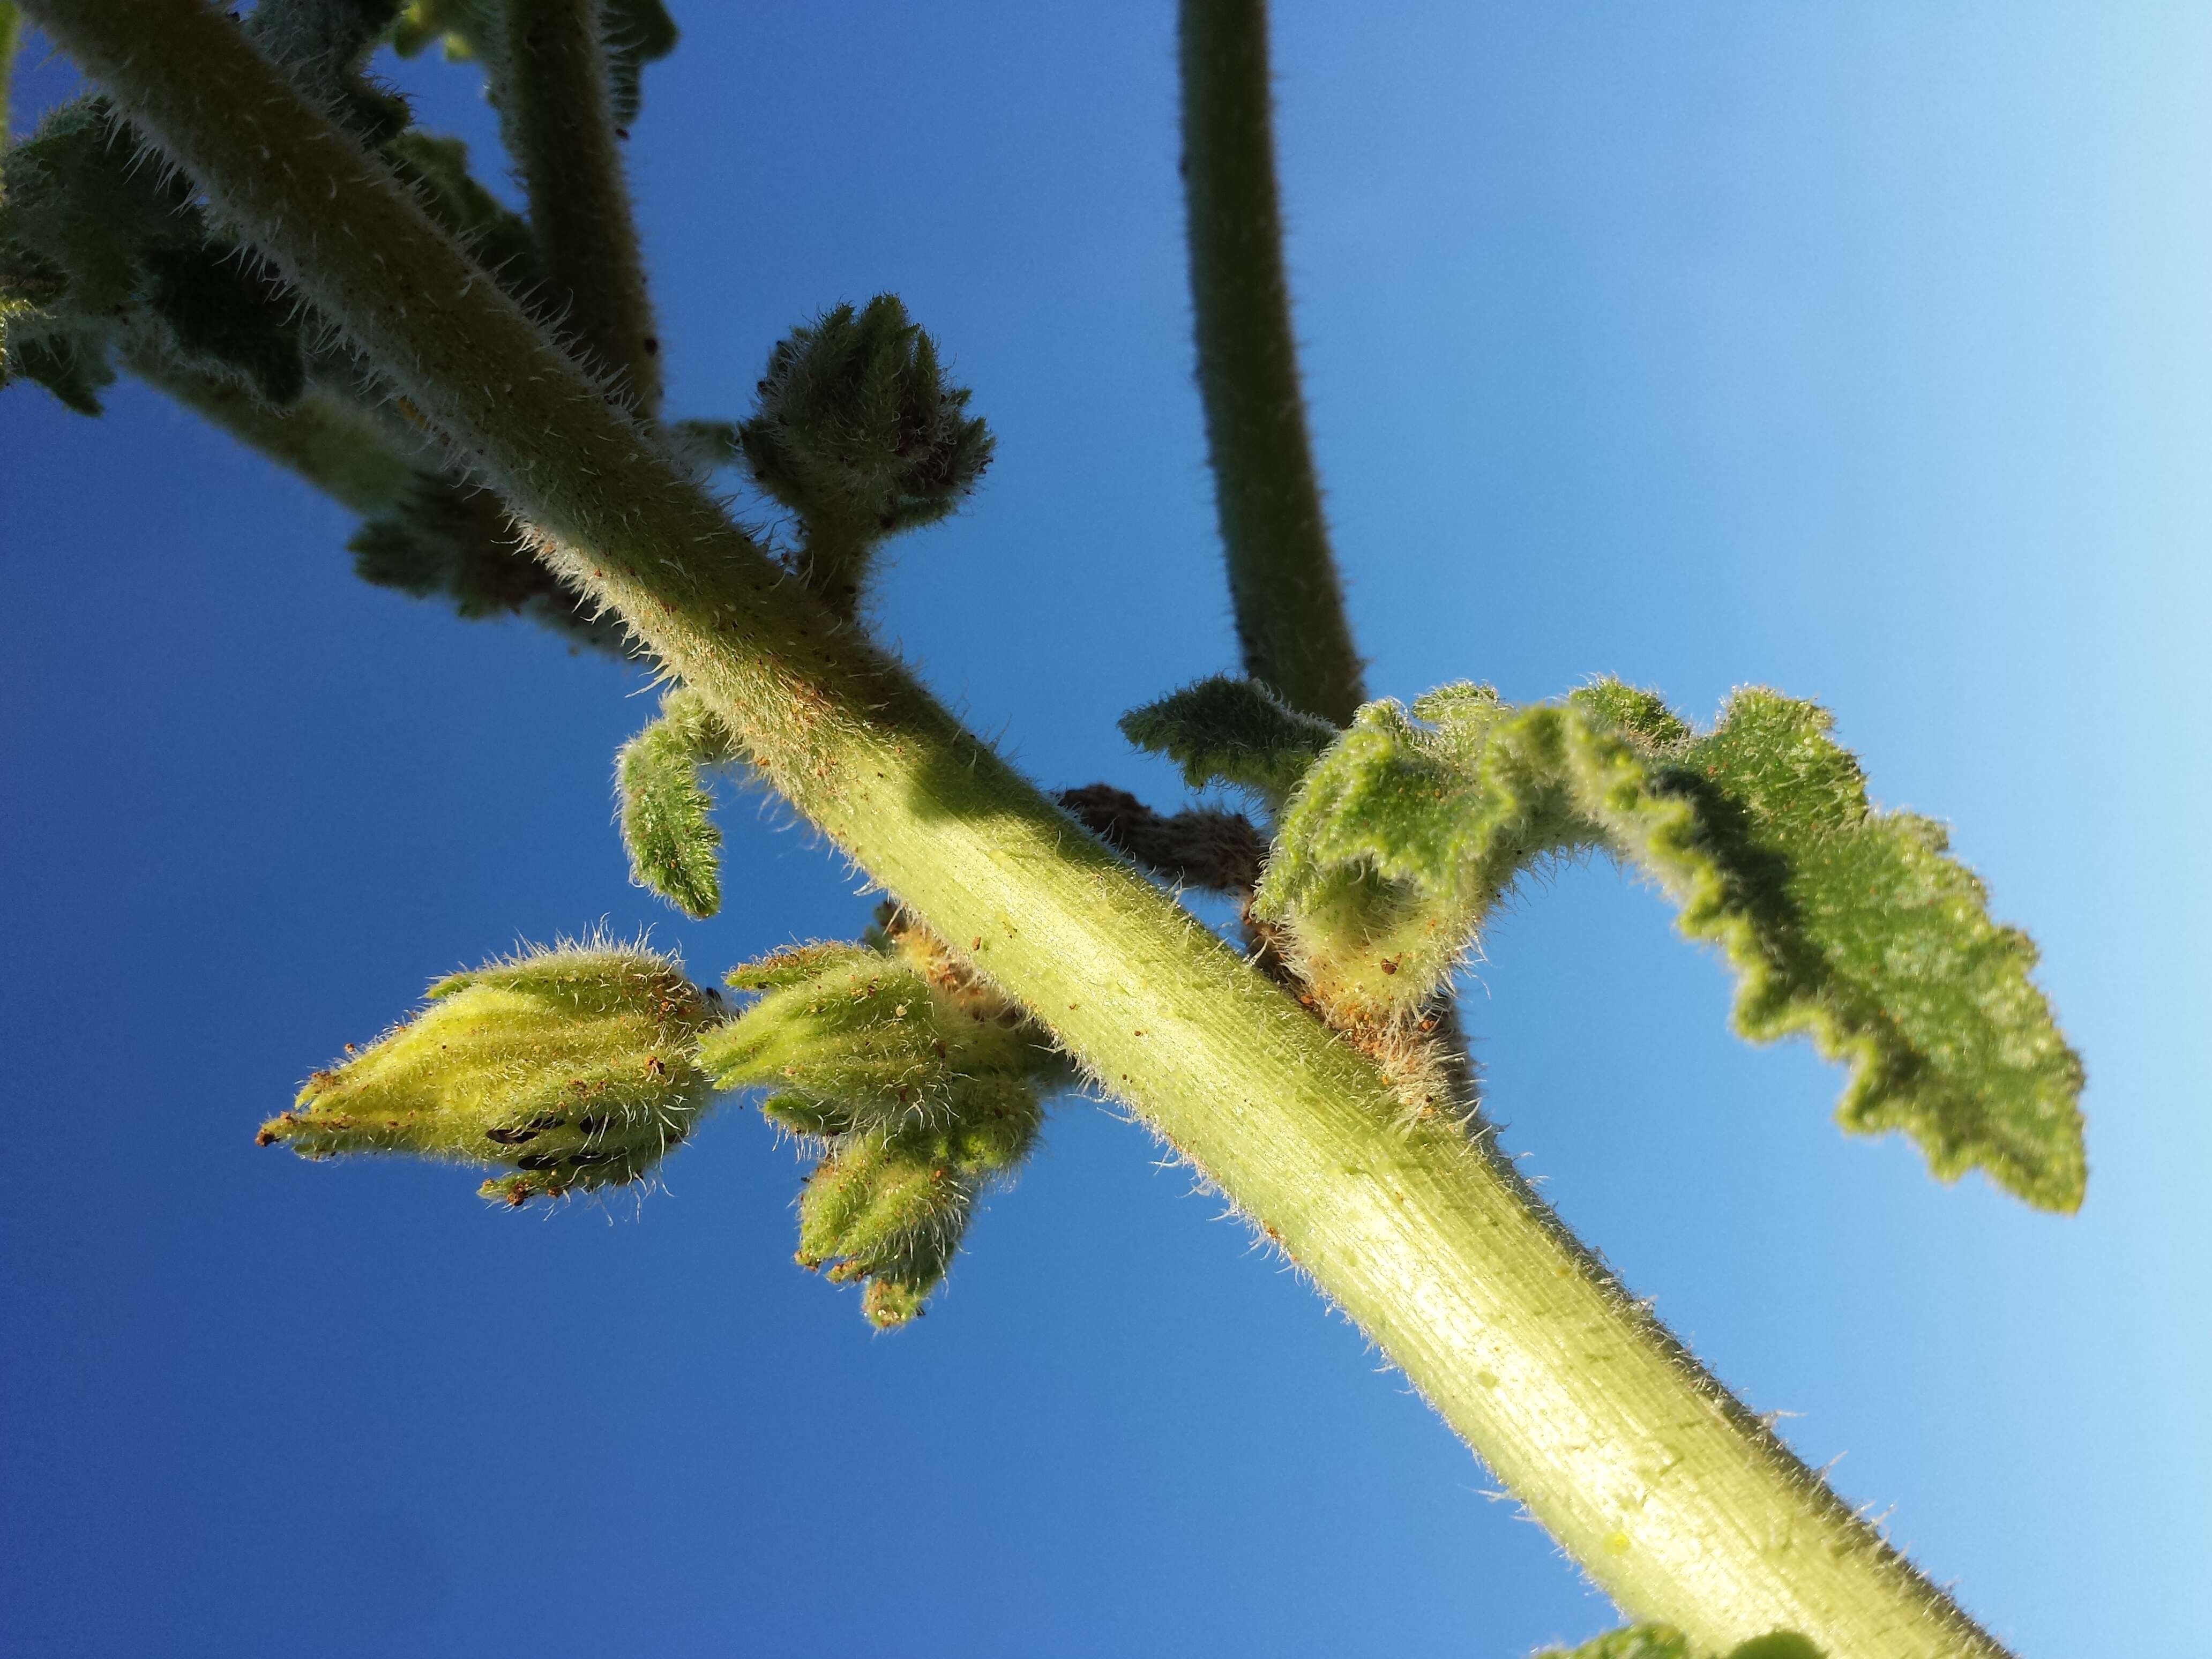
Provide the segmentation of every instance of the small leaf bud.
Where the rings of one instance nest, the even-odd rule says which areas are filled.
[[[712,1099],[712,1086],[695,1060],[697,1036],[720,1017],[714,997],[692,984],[672,962],[637,946],[563,946],[450,976],[431,986],[425,1010],[339,1066],[309,1079],[292,1109],[262,1127],[259,1144],[284,1143],[308,1158],[379,1151],[505,1169],[512,1173],[485,1183],[483,1193],[520,1205],[531,1196],[606,1188],[635,1180],[687,1136]]]
[[[775,349],[759,387],[756,413],[738,430],[739,443],[759,485],[799,515],[806,538],[799,565],[803,580],[843,617],[854,615],[875,544],[885,537],[946,517],[974,487],[990,460],[994,443],[983,421],[964,414],[970,392],[945,380],[933,343],[893,295],[880,295],[859,311],[843,304],[792,333]]]

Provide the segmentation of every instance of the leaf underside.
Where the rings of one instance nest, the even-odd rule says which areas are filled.
[[[1332,1009],[1357,1020],[1406,1012],[1441,985],[1498,902],[1523,872],[1553,857],[1602,849],[1635,867],[1676,901],[1684,934],[1719,945],[1739,977],[1735,1027],[1754,1042],[1802,1032],[1852,1070],[1838,1115],[1847,1130],[1906,1132],[1944,1181],[1976,1168],[2033,1205],[2065,1212],[2079,1206],[2087,1176],[2078,1101],[2084,1074],[2030,976],[2037,952],[2027,935],[1990,920],[1980,880],[1948,855],[1944,828],[1924,817],[1871,809],[1858,763],[1828,738],[1832,718],[1817,706],[1759,688],[1736,692],[1711,733],[1697,734],[1649,695],[1607,680],[1577,691],[1562,704],[1515,708],[1483,686],[1449,686],[1414,704],[1372,703],[1302,780],[1285,811],[1256,908],[1291,933],[1294,957]]]

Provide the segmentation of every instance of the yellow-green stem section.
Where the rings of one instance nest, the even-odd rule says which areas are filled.
[[[1627,1610],[1680,1626],[1712,1650],[1778,1628],[1801,1631],[1834,1659],[1917,1659],[2002,1652],[1700,1370],[1569,1237],[1496,1153],[1440,1125],[1410,1129],[1376,1070],[1028,786],[912,681],[782,574],[398,189],[383,167],[308,106],[202,0],[33,0],[31,10],[330,316],[342,322],[544,536],[547,557],[623,611],[654,652],[715,708],[760,769],[866,869],[988,971],[1287,1249],[1412,1378],[1515,1492]]]

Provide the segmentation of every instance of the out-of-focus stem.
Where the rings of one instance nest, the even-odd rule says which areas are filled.
[[[658,412],[663,382],[658,337],[611,111],[607,64],[598,0],[507,0],[507,33],[501,88],[507,138],[514,149],[543,266],[567,334],[599,367],[617,374],[639,414],[650,417]]]
[[[1231,590],[1245,669],[1298,708],[1345,726],[1364,696],[1311,455],[1291,326],[1273,151],[1266,0],[1182,0],[1180,30],[1184,188],[1198,371]]]

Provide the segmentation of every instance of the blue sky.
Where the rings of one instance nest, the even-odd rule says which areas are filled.
[[[1515,1656],[1612,1617],[1376,1355],[1112,1113],[1070,1102],[1018,1186],[994,1200],[932,1316],[890,1338],[789,1261],[798,1165],[750,1115],[726,1111],[641,1208],[492,1214],[451,1169],[303,1164],[250,1144],[306,1073],[404,1012],[434,975],[556,932],[650,927],[704,976],[791,939],[854,933],[872,901],[772,803],[729,801],[726,914],[693,925],[629,886],[611,819],[611,753],[648,713],[639,676],[519,626],[468,625],[350,577],[343,514],[139,389],[89,422],[27,386],[0,396],[0,559],[9,601],[0,825],[9,920],[0,990],[17,1180],[0,1217],[0,1644],[28,1655],[1338,1653]],[[1732,685],[1762,682],[1828,704],[1885,804],[1931,812],[2046,955],[2041,977],[2090,1069],[2092,1189],[2078,1218],[2037,1216],[1974,1180],[1939,1188],[1902,1143],[1845,1140],[1828,1120],[1841,1079],[1800,1047],[1753,1051],[1729,1036],[1723,969],[1672,935],[1662,902],[1601,865],[1534,890],[1490,940],[1467,995],[1492,1109],[1566,1218],[1798,1449],[2025,1655],[2191,1649],[2212,1528],[2206,1375],[2207,737],[2197,689],[2212,601],[2212,12],[2186,5],[1530,3],[1278,9],[1283,179],[1316,437],[1358,630],[1378,695],[1477,677],[1532,699],[1615,672],[1707,718]],[[1114,733],[1119,712],[1234,660],[1188,354],[1168,6],[807,5],[688,7],[630,150],[680,415],[739,416],[774,339],[826,304],[896,289],[939,338],[1000,437],[999,461],[968,514],[899,544],[876,615],[936,687],[1042,781],[1177,791]],[[410,65],[426,118],[490,142],[464,72]],[[70,84],[34,45],[18,85],[33,108]]]

